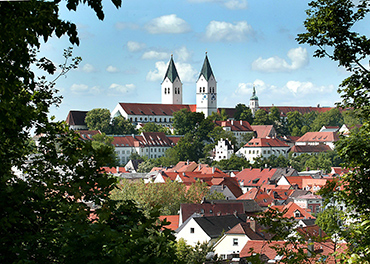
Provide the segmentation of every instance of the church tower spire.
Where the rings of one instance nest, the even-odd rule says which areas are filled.
[[[162,103],[163,104],[182,104],[182,84],[179,76],[173,59],[173,55],[171,55],[171,58],[165,75],[163,81],[161,85]]]
[[[253,93],[250,99],[249,106],[249,107],[251,110],[253,116],[254,116],[256,111],[259,109],[259,105],[258,98],[256,95],[256,92],[255,85],[253,85]]]
[[[196,100],[196,104],[197,112],[203,112],[206,117],[217,111],[217,83],[214,76],[211,66],[208,59],[207,52],[205,58],[197,83]]]

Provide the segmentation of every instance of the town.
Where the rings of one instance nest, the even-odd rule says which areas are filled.
[[[255,87],[248,106],[240,104],[234,108],[217,108],[217,84],[207,54],[196,85],[197,106],[182,104],[182,91],[181,82],[172,55],[162,83],[162,104],[119,103],[111,113],[106,109],[94,109],[90,111],[71,110],[66,119],[67,124],[85,141],[101,141],[102,137],[109,138],[108,144],[114,148],[117,162],[116,166],[102,167],[103,171],[119,179],[118,188],[111,193],[113,199],[133,199],[147,214],[155,207],[160,207],[161,219],[169,222],[168,228],[174,233],[178,242],[194,248],[202,244],[208,245],[203,254],[227,263],[247,263],[249,258],[258,252],[265,263],[276,263],[282,258],[271,246],[282,246],[287,240],[270,241],[274,236],[260,220],[268,212],[275,211],[282,214],[282,219],[290,219],[293,226],[290,235],[302,237],[308,241],[299,245],[310,255],[310,259],[317,261],[325,255],[327,263],[335,263],[333,253],[344,252],[347,246],[345,241],[338,240],[336,232],[325,227],[322,220],[329,211],[336,216],[338,222],[344,209],[344,204],[337,202],[328,203],[318,192],[332,183],[337,183],[349,169],[340,167],[341,162],[336,152],[335,145],[339,138],[348,136],[352,130],[357,130],[362,126],[353,116],[353,110],[326,107],[260,106]],[[120,132],[115,118],[121,118],[126,124],[122,130],[130,135],[108,134]],[[178,147],[191,141],[187,149]],[[188,152],[194,155],[183,156]]]

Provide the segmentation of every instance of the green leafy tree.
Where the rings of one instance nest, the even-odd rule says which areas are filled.
[[[88,112],[86,115],[85,121],[89,130],[98,130],[102,132],[103,133],[110,134],[111,132],[111,128],[110,124],[111,118],[110,111],[107,109],[97,108]]]
[[[266,125],[270,124],[268,118],[268,114],[262,109],[256,110],[253,122],[253,125]]]
[[[248,109],[248,107],[244,104],[238,103],[240,104],[238,104],[235,106],[235,110],[233,118],[236,120],[240,120],[240,116],[244,111]]]
[[[338,108],[334,108],[330,110],[329,111],[318,114],[316,118],[311,125],[311,130],[314,131],[319,131],[322,127],[323,126],[336,126],[340,127],[343,123],[343,118]]]
[[[348,257],[350,262],[367,263],[370,259],[370,218],[368,213],[370,201],[368,197],[370,162],[368,153],[370,149],[368,141],[370,134],[369,118],[370,114],[370,101],[368,96],[370,84],[370,72],[367,66],[363,65],[364,59],[370,55],[370,42],[368,37],[357,32],[356,25],[362,21],[370,11],[368,0],[361,0],[356,2],[348,0],[322,0],[309,2],[310,9],[307,10],[307,18],[304,24],[307,32],[298,35],[298,40],[301,44],[306,43],[316,48],[314,56],[321,58],[326,57],[336,62],[351,74],[342,82],[338,91],[341,93],[342,101],[339,105],[344,109],[353,108],[364,121],[364,125],[356,132],[347,137],[341,139],[336,146],[336,148],[346,167],[353,168],[351,172],[341,178],[343,191],[331,191],[327,195],[333,195],[347,206],[349,212],[357,212],[353,215],[349,215],[352,220],[347,233],[344,237],[349,244]]]
[[[226,113],[225,109],[222,109],[220,113],[216,112],[211,112],[213,113],[206,118],[210,120],[213,121],[226,121],[228,119],[228,115]]]
[[[114,139],[113,137],[107,136],[103,133],[101,134],[97,134],[92,137],[93,138],[92,145],[93,149],[100,151],[104,151],[106,153],[110,153],[109,161],[110,159],[111,161],[111,162],[107,164],[106,165],[106,166],[111,167],[118,165],[118,161],[115,153],[115,149],[112,143]]]
[[[202,113],[194,112],[190,112],[190,111],[186,109],[181,109],[183,110],[178,111],[173,114],[173,126],[175,130],[175,134],[180,135],[184,135],[189,132],[193,133],[204,119],[204,114]]]
[[[111,123],[110,125],[111,129],[110,130],[110,134],[116,135],[120,135],[137,134],[137,132],[135,128],[131,122],[123,117],[124,116],[118,116],[113,118]]]
[[[315,223],[316,224],[328,235],[332,237],[333,235],[337,235],[341,233],[342,220],[344,215],[344,212],[340,210],[336,207],[334,206],[330,206],[325,209],[319,213],[318,214]]]
[[[197,162],[200,158],[204,157],[203,151],[204,145],[198,138],[189,133],[187,133],[184,137],[180,139],[175,147],[173,147],[177,154],[176,154],[179,160],[186,160],[195,161]]]
[[[240,120],[246,121],[250,124],[252,124],[254,119],[253,116],[252,112],[250,108],[245,109],[243,112],[242,112],[240,116]]]
[[[290,134],[290,135],[301,136],[301,130],[303,126],[303,121],[302,114],[297,111],[293,111],[295,112],[288,112],[287,115],[287,127]]]
[[[101,167],[111,162],[112,152],[110,148],[94,148],[92,142],[80,140],[79,135],[68,129],[65,123],[51,121],[48,116],[49,108],[60,103],[62,98],[56,96],[55,81],[48,82],[46,77],[38,77],[32,69],[39,68],[50,74],[56,73],[57,67],[49,59],[37,57],[42,40],[46,41],[53,36],[59,37],[66,36],[73,45],[79,43],[75,24],[59,19],[60,1],[28,1],[24,2],[0,2],[1,29],[0,64],[0,158],[2,165],[0,169],[0,263],[119,263],[123,260],[127,263],[170,263],[177,260],[172,242],[174,238],[168,231],[162,232],[163,223],[157,223],[158,211],[146,216],[130,201],[122,202],[119,207],[117,202],[108,198],[117,181],[101,171]],[[64,54],[65,60],[61,65],[60,76],[77,67],[80,58],[72,59],[72,65],[68,61],[71,57],[71,49],[66,49]],[[85,1],[96,13],[99,19],[104,19],[101,1],[96,0]],[[38,140],[37,149],[29,147],[31,130],[42,137]],[[80,1],[65,1],[68,10],[76,10]],[[93,210],[81,200],[94,203],[99,209]],[[121,4],[121,0],[114,0],[113,4],[118,8]],[[19,170],[23,177],[18,177],[14,170]],[[29,155],[36,151],[38,155]]]
[[[236,138],[232,132],[224,130],[222,127],[216,126],[209,132],[208,136],[212,143],[206,144],[204,148],[204,151],[205,155],[209,154],[209,152],[213,150],[218,143],[219,140],[222,139],[228,139],[231,144],[235,146],[236,146]]]
[[[143,127],[139,129],[139,132],[162,132],[166,134],[166,135],[170,135],[172,134],[169,128],[167,127],[162,126],[154,123],[148,123],[143,126]]]
[[[216,166],[222,170],[236,170],[240,171],[244,168],[252,167],[251,166],[251,165],[245,158],[236,156],[234,153],[233,155],[231,155],[230,159],[226,159],[218,161],[219,162],[215,161],[212,164],[212,166]]]

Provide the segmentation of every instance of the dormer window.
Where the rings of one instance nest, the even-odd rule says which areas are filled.
[[[301,217],[301,215],[300,211],[296,210],[294,213],[294,217],[296,218]]]

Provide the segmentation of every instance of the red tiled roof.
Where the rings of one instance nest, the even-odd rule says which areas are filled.
[[[267,183],[271,178],[273,176],[277,169],[275,168],[258,169],[254,168],[249,168],[243,170],[235,176],[239,183],[243,186],[256,186],[254,187],[260,186]]]
[[[316,219],[311,214],[293,202],[290,202],[282,208],[278,206],[271,206],[271,208],[280,210],[278,211],[282,211],[287,210],[283,217],[291,218],[292,217],[296,219]],[[300,213],[300,217],[295,217],[295,214],[293,214],[297,211],[301,212]]]
[[[240,253],[240,258],[244,258],[253,255],[254,253],[258,253],[266,256],[270,260],[274,260],[277,256],[276,250],[273,248],[276,247],[283,248],[287,246],[291,250],[298,250],[294,249],[292,244],[288,244],[288,246],[285,241],[269,241],[253,240],[249,240],[243,248]],[[311,258],[312,263],[318,263],[321,256],[326,256],[325,263],[332,264],[338,262],[332,254],[336,252],[337,253],[344,253],[347,248],[347,244],[335,244],[332,242],[315,242],[313,243],[315,253],[317,254],[315,258]],[[299,245],[299,248],[301,248],[307,252],[307,243]]]
[[[310,176],[286,176],[287,181],[293,186],[293,185],[297,185],[299,189],[302,189],[303,188],[302,183],[303,179],[312,179],[312,177]]]
[[[330,151],[331,149],[328,145],[320,144],[318,145],[297,145],[293,146],[290,150],[290,152],[297,153],[316,153]]]
[[[335,142],[339,140],[338,134],[335,132],[307,132],[307,133],[297,140],[297,142]]]
[[[196,112],[196,105],[191,105],[169,104],[154,104],[132,103],[119,103],[123,110],[129,115],[144,115],[173,116],[173,113],[181,110],[182,109],[186,109],[192,112]]]
[[[230,127],[231,129],[231,131],[248,131],[252,132],[253,130],[250,124],[246,121],[240,121],[229,120],[225,121],[214,121],[214,122],[217,126],[226,127]]]
[[[247,148],[254,147],[285,147],[289,148],[289,146],[287,145],[282,141],[276,138],[254,138],[244,145],[244,147],[249,147]]]
[[[117,173],[117,167],[103,167],[101,168],[103,172],[104,170],[104,172],[113,174]],[[127,173],[126,169],[124,168],[126,167],[118,167],[119,169],[118,168],[118,173]]]
[[[253,125],[251,126],[254,132],[255,131],[257,133],[257,137],[260,138],[264,138],[274,136],[273,133],[274,133],[273,130],[274,130],[273,125]]]
[[[171,223],[170,224],[163,227],[174,231],[179,227],[179,215],[161,215],[163,216],[159,216],[159,220],[163,221],[163,220],[167,219],[166,220]]]
[[[333,174],[342,175],[347,173],[351,170],[349,168],[335,167],[331,167],[331,173]]]

